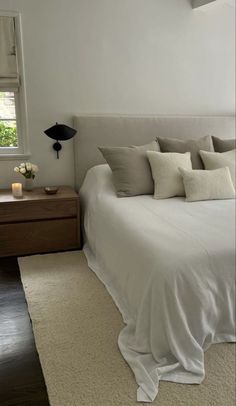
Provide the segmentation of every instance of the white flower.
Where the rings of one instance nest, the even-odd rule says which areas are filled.
[[[25,162],[27,163],[22,163],[17,167],[14,168],[14,171],[20,173],[28,178],[33,178],[35,177],[35,173],[38,172],[38,166],[29,162]]]
[[[34,164],[32,164],[32,170],[34,173],[38,172],[38,166]]]

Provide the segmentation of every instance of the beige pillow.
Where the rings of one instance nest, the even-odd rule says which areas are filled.
[[[200,151],[200,154],[204,164],[205,169],[208,170],[219,169],[217,168],[227,167],[229,168],[231,176],[234,186],[235,188],[235,154],[236,150],[233,150],[229,151],[220,153],[216,152],[212,152]]]
[[[213,136],[212,135],[213,144],[215,152],[226,152],[232,150],[236,148],[236,140],[234,139],[221,139],[217,137]]]
[[[203,164],[200,157],[199,152],[200,150],[211,151],[213,152],[214,150],[211,136],[207,135],[207,136],[202,137],[195,140],[190,139],[188,140],[184,140],[172,138],[168,138],[156,137],[160,147],[161,152],[173,152],[180,153],[191,152],[191,156],[192,164],[193,169],[203,169]]]
[[[185,194],[183,182],[182,177],[179,171],[179,167],[188,169],[192,169],[191,159],[190,152],[184,153],[165,153],[148,151],[147,154],[151,167],[152,172],[152,176],[154,180],[154,199],[161,199],[168,198],[176,196],[184,196]]]
[[[178,168],[182,176],[186,195],[186,201],[190,202],[202,200],[225,199],[230,199],[235,198],[235,190],[232,181],[229,169],[228,167],[212,170],[188,170],[181,168]]]
[[[98,147],[110,167],[112,171],[114,185],[118,196],[121,197],[149,194],[153,194],[154,188],[150,165],[145,152],[149,150],[159,151],[159,146],[155,140],[149,144],[140,146],[120,147]]]

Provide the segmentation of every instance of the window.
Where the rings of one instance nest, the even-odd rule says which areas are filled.
[[[0,159],[17,158],[24,156],[28,157],[27,142],[26,134],[25,99],[23,80],[21,47],[20,34],[20,20],[19,15],[12,13],[7,14],[0,11],[0,94]]]
[[[17,132],[16,117],[15,100],[15,96],[14,92],[0,92],[0,148],[18,148],[18,139]]]

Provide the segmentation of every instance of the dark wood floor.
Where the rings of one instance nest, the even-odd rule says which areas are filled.
[[[23,289],[20,278],[20,274],[16,258],[1,258],[0,261],[0,406],[49,406],[46,388],[36,348],[30,320],[28,312]]]

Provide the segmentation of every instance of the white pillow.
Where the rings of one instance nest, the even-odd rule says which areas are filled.
[[[200,155],[203,161],[205,169],[208,170],[219,169],[217,168],[227,167],[229,168],[234,187],[235,187],[235,154],[236,150],[233,150],[225,152],[220,153],[218,152],[209,152],[200,150]]]
[[[172,197],[177,196],[184,196],[185,194],[183,182],[182,177],[178,169],[179,167],[188,169],[192,169],[191,156],[190,152],[182,153],[165,153],[149,151],[148,150],[147,154],[151,167],[152,172],[152,176],[154,180],[154,199],[163,199]]]
[[[235,191],[228,166],[227,167],[214,170],[186,170],[182,168],[178,168],[182,176],[185,189],[186,197],[186,201],[191,202],[201,200],[228,199],[235,198]]]

